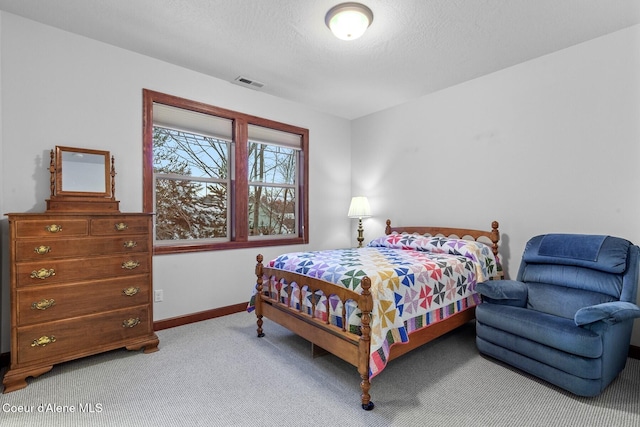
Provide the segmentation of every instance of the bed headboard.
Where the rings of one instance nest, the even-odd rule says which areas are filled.
[[[498,243],[500,239],[500,235],[498,229],[499,225],[498,221],[491,222],[491,230],[487,231],[471,229],[448,227],[418,226],[396,227],[391,227],[391,220],[387,218],[385,232],[388,235],[394,232],[401,233],[416,233],[425,235],[449,237],[454,238],[477,241],[491,246],[494,255],[498,256]]]

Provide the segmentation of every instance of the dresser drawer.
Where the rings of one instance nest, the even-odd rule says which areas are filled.
[[[16,287],[31,286],[41,287],[53,284],[80,282],[118,277],[132,276],[149,273],[151,260],[148,253],[140,253],[136,254],[103,257],[68,259],[57,259],[18,263],[15,264],[16,280]]]
[[[80,257],[97,256],[109,254],[134,253],[141,253],[149,251],[149,241],[145,236],[127,235],[116,237],[87,238],[65,239],[51,239],[47,238],[37,239],[23,239],[15,241],[16,255],[15,261],[17,262],[67,257]]]
[[[17,364],[29,364],[39,362],[54,363],[111,349],[121,347],[124,340],[148,335],[152,332],[148,306],[139,306],[130,308],[35,325],[17,328]]]
[[[112,279],[72,285],[57,285],[42,287],[27,287],[17,290],[18,325],[22,326],[80,316],[94,313],[98,310],[107,311],[147,304],[150,300],[150,275],[140,275],[130,278]]]
[[[89,223],[87,219],[64,219],[56,218],[54,219],[30,220],[17,220],[15,226],[16,234],[15,238],[34,237],[52,237],[59,238],[83,236],[88,235],[89,229]]]
[[[114,217],[91,219],[91,235],[96,236],[106,236],[132,234],[148,234],[149,230],[149,217],[131,216],[117,216],[119,217]]]

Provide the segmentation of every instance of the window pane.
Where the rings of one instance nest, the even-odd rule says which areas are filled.
[[[156,231],[156,240],[180,240],[205,239],[227,237],[227,184],[164,178],[160,176],[156,178]]]
[[[294,188],[282,187],[276,187],[256,185],[249,185],[249,231],[251,236],[274,235],[287,235],[296,234],[296,196]]]
[[[153,147],[154,173],[168,173],[196,177],[208,177],[222,179],[227,179],[229,175],[228,169],[229,145],[227,141],[178,130],[154,126]]]
[[[248,148],[249,181],[253,182],[294,185],[296,183],[297,169],[296,161],[298,154],[298,150],[284,147],[264,144],[249,141]]]
[[[156,230],[155,237],[157,241],[166,240],[172,241],[200,239],[227,238],[228,196],[228,185],[229,145],[227,141],[180,130],[154,126],[154,157]]]

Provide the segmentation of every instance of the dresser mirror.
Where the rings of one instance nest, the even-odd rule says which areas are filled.
[[[109,178],[109,151],[103,151],[57,146],[55,155],[56,163],[56,195],[110,197]]]
[[[51,150],[50,168],[51,178],[50,183],[51,197],[47,202],[47,210],[82,211],[118,211],[118,203],[115,199],[115,175],[114,159],[108,151],[60,146],[56,146],[55,150]]]

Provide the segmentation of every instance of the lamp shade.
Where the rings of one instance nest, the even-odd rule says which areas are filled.
[[[368,7],[359,3],[349,2],[336,5],[328,11],[325,18],[325,23],[331,30],[336,37],[342,40],[353,40],[358,38],[363,35],[373,20],[373,13]]]
[[[361,196],[357,196],[352,198],[348,213],[348,217],[353,218],[365,218],[371,216],[371,211],[369,203],[367,197]]]

